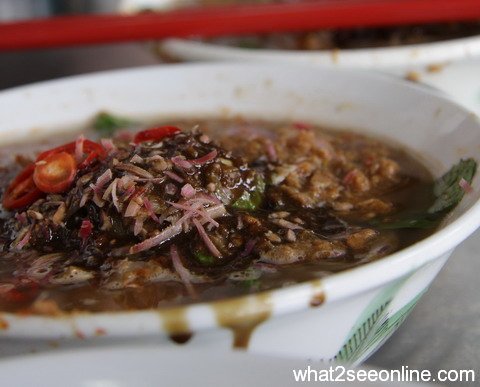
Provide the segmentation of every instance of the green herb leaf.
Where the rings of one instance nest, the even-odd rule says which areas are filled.
[[[384,223],[380,221],[374,221],[370,222],[371,225],[383,230],[406,229],[429,229],[434,227],[438,224],[439,218],[434,216],[429,219],[426,214],[418,214],[416,215],[410,215],[404,218]]]
[[[212,256],[201,251],[197,251],[195,254],[195,257],[197,261],[203,265],[208,266],[214,264],[215,260],[216,259]]]
[[[375,220],[370,223],[376,227],[382,229],[414,229],[412,228],[423,229],[432,228],[436,226],[444,214],[460,203],[465,193],[460,184],[461,179],[465,179],[470,185],[477,170],[477,165],[476,161],[471,159],[463,159],[442,176],[433,183],[433,193],[436,198],[434,202],[425,213],[415,214],[411,214],[393,221],[383,222]]]
[[[252,190],[250,191],[245,190],[242,194],[232,205],[233,208],[251,211],[258,209],[262,203],[265,190],[266,186],[264,179],[259,174],[256,179],[255,184]]]
[[[105,112],[102,112],[97,115],[94,121],[93,125],[95,130],[103,137],[111,137],[118,129],[125,128],[132,124],[132,122],[125,118],[115,116]]]
[[[462,199],[465,192],[460,185],[460,181],[462,178],[470,184],[472,181],[477,169],[477,164],[475,160],[471,159],[463,159],[455,165],[446,173],[435,182],[433,190],[435,197],[437,198],[432,206],[428,209],[428,213],[433,214],[449,210],[458,204]]]

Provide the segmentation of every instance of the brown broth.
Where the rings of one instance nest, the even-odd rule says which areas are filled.
[[[40,314],[55,314],[50,307],[45,307],[45,300],[52,301],[58,306],[58,313],[80,311],[93,312],[150,309],[202,301],[225,299],[282,287],[301,282],[318,279],[328,275],[359,266],[381,257],[358,257],[354,259],[349,255],[342,257],[279,265],[276,271],[262,273],[261,280],[235,281],[228,279],[215,280],[210,283],[194,285],[198,295],[197,299],[189,297],[182,283],[176,282],[167,282],[145,283],[140,286],[128,287],[117,290],[109,290],[100,287],[100,282],[96,279],[74,285],[53,286],[49,285],[42,286],[39,293],[26,298],[21,302],[12,302],[0,297],[0,311],[25,312]],[[390,192],[379,193],[378,198],[393,203],[398,212],[406,211],[413,212],[427,208],[432,202],[432,177],[427,168],[408,152],[398,147],[392,147],[369,137],[349,132],[327,130],[315,128],[318,135],[336,141],[339,148],[346,152],[355,151],[367,144],[373,147],[380,143],[389,153],[389,157],[395,161],[409,177],[408,183]],[[217,120],[204,122],[200,120],[172,121],[187,130],[197,124],[215,139],[224,136],[231,136],[238,128],[249,126],[262,133],[270,133],[285,124],[238,120],[234,121]],[[268,318],[269,312],[247,319],[238,326],[237,319],[249,306],[240,301],[231,309],[218,311],[217,316],[219,324],[235,331],[235,346],[246,347],[251,332],[256,325]],[[57,139],[51,142],[42,141],[37,144],[25,144],[0,148],[0,165],[8,165],[13,161],[12,148],[18,154],[33,155],[36,151],[46,149],[65,141]],[[431,234],[434,230],[421,230],[378,231],[396,242],[395,251],[413,244]],[[164,327],[173,335],[189,333],[188,325],[178,327],[178,321],[185,321],[184,317],[161,312]],[[8,282],[12,272],[12,260],[2,259],[4,253],[0,253],[0,283]],[[311,302],[311,306],[318,306],[325,300],[321,288]],[[3,172],[3,186],[16,172],[6,168]],[[354,224],[364,224],[364,220],[359,222],[350,218],[350,214],[344,214],[343,219]],[[16,264],[23,259],[28,260],[21,252],[15,260]],[[40,308],[31,306],[35,300],[40,300]],[[188,340],[187,336],[174,336],[176,340]],[[86,131],[87,136],[92,137],[93,132]],[[182,243],[189,243],[187,236]],[[382,255],[387,255],[394,251],[389,251]]]

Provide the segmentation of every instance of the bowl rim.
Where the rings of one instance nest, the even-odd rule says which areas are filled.
[[[480,35],[437,41],[428,43],[410,44],[406,45],[348,49],[307,50],[255,49],[230,46],[180,38],[169,38],[159,42],[159,49],[174,58],[178,58],[182,60],[276,60],[284,60],[299,63],[308,63],[338,67],[356,68],[385,68],[420,65],[437,64],[480,56]]]
[[[257,302],[266,296],[282,300],[274,317],[293,312],[306,309],[313,297],[327,293],[325,304],[340,301],[357,294],[361,294],[401,278],[426,265],[452,250],[480,226],[480,198],[467,208],[465,212],[449,224],[436,231],[431,235],[412,245],[387,256],[380,260],[330,275],[321,279],[316,279],[285,287],[224,299],[162,308],[143,310],[95,312],[75,312],[63,314],[58,316],[24,315],[0,311],[0,323],[4,320],[13,324],[17,321],[33,320],[39,322],[65,321],[74,328],[76,322],[86,318],[101,325],[106,319],[124,319],[133,315],[159,317],[159,313],[167,313],[181,311],[188,315],[188,320],[191,324],[188,330],[180,330],[174,333],[182,333],[213,328],[219,326],[204,318],[205,307],[214,305],[228,308],[232,301],[256,302],[259,308],[247,311],[246,317],[258,315],[270,307],[269,301]],[[156,65],[137,68],[104,71],[62,78],[25,85],[1,91],[0,98],[9,93],[23,92],[33,89],[72,82],[81,82],[116,75],[134,75],[140,72],[162,72],[174,68],[180,71],[199,70],[205,71],[222,70],[232,68],[253,69],[262,69],[268,73],[272,66],[265,63],[231,63],[189,63],[169,65]],[[281,64],[280,68],[328,72],[336,75],[348,74],[352,77],[360,76],[374,82],[390,83],[395,88],[409,88],[424,95],[454,107],[467,116],[476,116],[447,97],[419,85],[385,74],[352,69],[314,69],[299,65]],[[8,333],[10,329],[0,330],[0,336],[27,337],[53,337],[50,333]],[[137,335],[167,332],[159,326],[155,332],[150,331],[134,332],[128,329],[110,335]],[[480,130],[480,121],[477,117],[475,122]],[[382,276],[371,275],[382,271]],[[365,282],[368,275],[369,281]]]

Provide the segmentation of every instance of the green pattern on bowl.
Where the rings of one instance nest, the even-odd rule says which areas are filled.
[[[364,349],[364,353],[367,354],[371,353],[382,345],[393,333],[406,319],[415,306],[426,291],[428,289],[425,289],[399,310],[392,315],[391,316],[387,313],[385,318],[380,326],[376,329],[374,334],[370,341],[366,345]]]
[[[353,327],[347,339],[339,352],[332,360],[352,364],[356,364],[360,362],[382,345],[407,317],[425,291],[425,289],[418,294],[410,301],[392,314],[389,307],[398,292],[409,277],[404,277],[379,294],[369,305],[363,312],[357,323]]]

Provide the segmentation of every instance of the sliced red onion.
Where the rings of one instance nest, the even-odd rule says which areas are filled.
[[[132,175],[128,174],[126,175],[124,175],[119,181],[119,188],[125,189],[125,190],[135,185],[138,178]]]
[[[143,203],[149,215],[155,222],[159,223],[159,220],[157,216],[154,211],[153,206],[148,198],[146,196],[144,197],[143,198]]]
[[[184,180],[174,172],[170,171],[163,171],[163,173],[169,177],[171,179],[176,181],[183,184]]]
[[[144,169],[139,167],[135,165],[122,163],[118,163],[115,167],[117,169],[125,171],[132,173],[137,176],[149,179],[154,178],[154,176],[149,172]]]
[[[203,222],[205,223],[209,223],[209,230],[210,230],[214,227],[218,227],[219,225],[219,223],[214,220],[204,209],[202,206],[198,212],[198,216],[201,217]]]
[[[222,204],[222,203],[216,196],[208,194],[202,193],[204,192],[200,192],[196,194],[195,199],[204,199],[206,203],[217,204]]]
[[[112,189],[111,191],[112,201],[118,212],[120,212],[120,205],[117,194],[117,188],[118,178],[116,178],[112,183]]]
[[[215,159],[216,158],[218,153],[216,149],[213,150],[200,158],[189,160],[187,161],[195,165],[201,165],[205,164],[210,161]]]
[[[189,211],[197,209],[202,205],[199,203],[191,203],[187,202],[181,203],[177,203],[168,201],[166,202],[175,208],[180,209],[185,211]],[[193,204],[197,204],[196,208],[194,208]]]
[[[101,139],[100,141],[102,145],[107,152],[107,153],[111,153],[117,150],[117,148],[113,142],[112,139]]]
[[[131,199],[125,211],[124,216],[127,217],[136,217],[141,207],[137,202],[135,199]]]
[[[134,194],[132,195],[131,200],[135,200],[139,199],[140,203],[138,204],[142,205],[143,203],[142,198],[145,192],[146,192],[146,188],[144,185],[143,187],[137,188],[136,189]]]
[[[194,217],[198,215],[198,210],[200,209],[201,205],[199,204],[197,205],[192,205],[189,209],[185,210],[185,211],[182,217],[175,222],[175,224],[179,224],[183,226],[184,231],[188,231],[189,227],[188,223],[187,222]]]
[[[181,156],[175,156],[171,158],[172,163],[177,166],[183,169],[188,169],[192,168],[192,164]]]
[[[163,161],[164,159],[165,158],[160,155],[155,155],[151,156],[146,159],[148,162],[155,161]]]
[[[183,197],[188,199],[193,197],[196,193],[195,187],[194,189],[192,186],[193,185],[186,183],[181,189],[181,194]]]
[[[220,210],[225,212],[220,213],[217,209],[219,206],[207,207],[208,208],[203,207],[201,201],[194,201],[195,199],[187,202],[181,203],[177,203],[167,202],[175,208],[185,211],[184,215],[176,222],[185,222],[189,219],[194,217],[199,216],[206,222],[208,222],[216,227],[219,225],[214,219],[215,217],[222,216],[226,213],[225,207],[220,204]],[[214,214],[215,216],[210,215]]]
[[[82,162],[84,153],[84,146],[85,136],[82,134],[78,136],[75,142],[75,159],[77,163],[78,164]]]
[[[110,195],[111,197],[111,194],[113,186],[113,180],[108,187],[106,189],[103,194],[101,198],[104,200],[106,200]]]
[[[217,248],[208,236],[204,228],[201,224],[197,219],[193,218],[193,222],[198,231],[206,246],[212,254],[213,255],[218,258],[221,257],[221,254]]]
[[[181,260],[176,246],[172,245],[170,249],[170,253],[173,265],[176,271],[180,277],[186,288],[191,297],[197,297],[195,290],[190,280],[191,275],[189,271],[184,267]]]
[[[95,185],[90,186],[94,191],[96,193],[100,196],[100,192],[103,188],[112,178],[113,177],[111,169],[107,169],[102,175],[100,175],[96,181]]]
[[[177,223],[173,225],[166,228],[161,232],[157,235],[151,238],[146,239],[143,241],[133,246],[129,250],[129,254],[135,254],[152,248],[160,245],[166,241],[177,235],[181,233],[182,229],[182,225]]]
[[[130,160],[131,163],[143,163],[144,161],[144,159],[137,154],[135,154]]]
[[[134,228],[134,235],[137,236],[142,231],[143,227],[143,226],[145,219],[144,217],[138,217],[135,219]]]
[[[16,249],[20,250],[29,242],[31,235],[31,231],[29,228],[28,230],[17,244],[15,247],[16,247]]]
[[[172,225],[166,228],[156,236],[147,239],[133,246],[129,249],[129,253],[133,254],[150,249],[159,245],[181,233],[183,228],[183,221],[179,220]],[[215,218],[222,216],[227,213],[226,208],[222,205],[218,205],[205,209],[210,217]],[[195,214],[195,210],[191,210],[192,213],[190,217]]]
[[[459,185],[465,193],[471,193],[474,191],[472,186],[463,178],[461,178],[459,182]]]
[[[136,189],[134,185],[132,185],[123,193],[121,197],[121,201],[124,202],[127,200],[135,193]]]
[[[143,178],[135,177],[134,181],[135,180],[137,182],[146,182],[154,184],[160,184],[164,182],[165,180],[165,178],[164,177],[150,178]]]
[[[227,214],[227,211],[224,205],[223,204],[219,204],[205,209],[206,213],[212,218],[215,219],[223,216]]]

